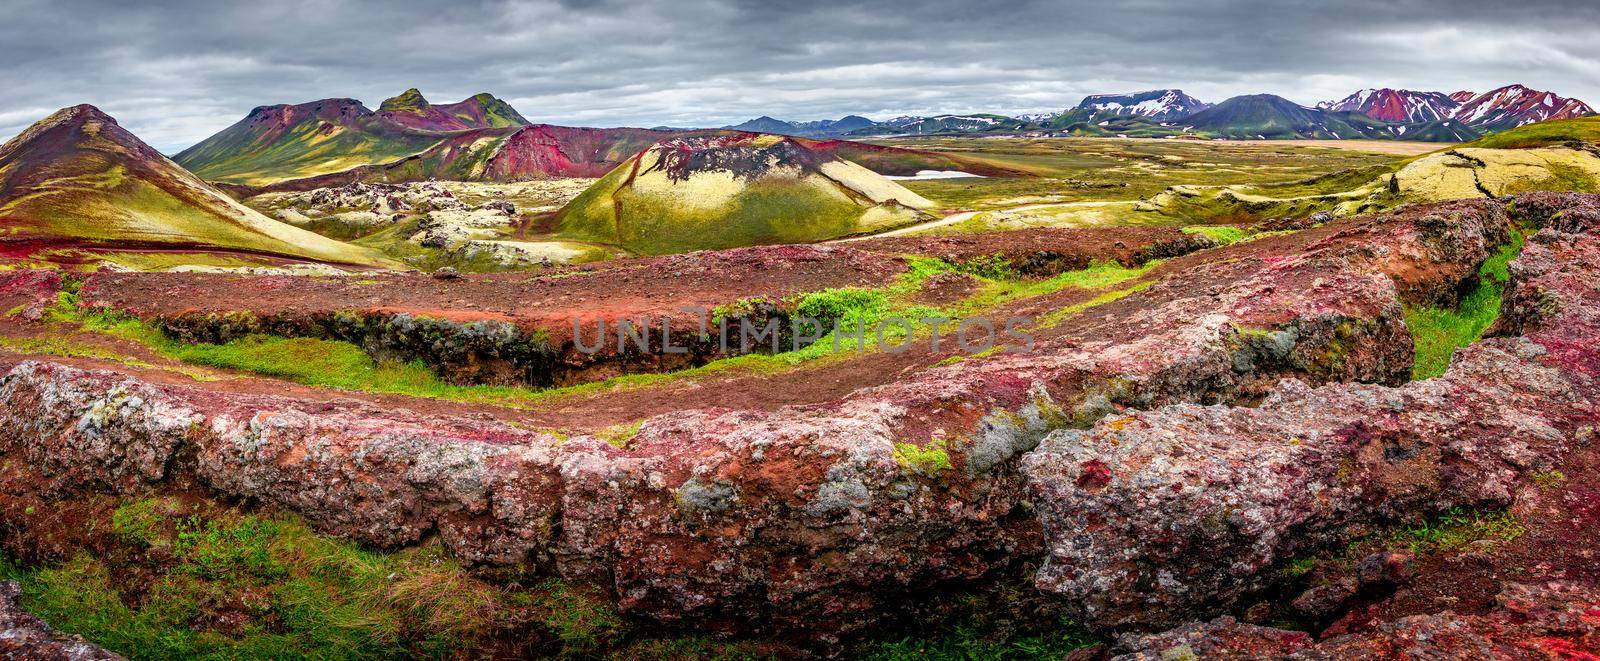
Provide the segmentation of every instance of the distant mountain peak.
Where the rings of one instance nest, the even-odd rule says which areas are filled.
[[[1186,94],[1181,89],[1158,89],[1122,94],[1100,94],[1086,96],[1076,108],[1106,115],[1140,116],[1158,120],[1184,117],[1206,109],[1209,105]]]
[[[763,115],[756,118],[737,124],[722,127],[726,129],[762,133],[769,133],[789,135],[798,132],[798,126],[790,122],[777,119],[767,115]]]
[[[411,111],[416,112],[423,111],[431,105],[417,88],[412,87],[394,97],[384,100],[379,107],[379,112],[388,111],[392,112],[401,111]]]
[[[410,88],[401,94],[383,101],[377,113],[409,128],[430,131],[453,131],[526,125],[530,123],[507,103],[487,92],[481,92],[456,103],[446,104],[432,104],[415,88]]]
[[[1451,116],[1459,103],[1443,93],[1386,88],[1367,88],[1354,93],[1338,101],[1319,103],[1318,108],[1338,112],[1358,112],[1379,120],[1400,123],[1418,123],[1438,121]]]
[[[1489,130],[1501,130],[1540,121],[1578,117],[1596,114],[1594,110],[1581,100],[1559,96],[1550,92],[1533,89],[1521,84],[1510,84],[1481,94],[1461,104],[1452,117],[1473,126]]]

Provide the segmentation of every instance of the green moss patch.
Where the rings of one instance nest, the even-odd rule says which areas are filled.
[[[1442,514],[1427,519],[1420,523],[1398,529],[1381,538],[1382,544],[1388,547],[1405,547],[1417,554],[1446,553],[1461,551],[1474,542],[1482,540],[1501,542],[1514,540],[1526,533],[1527,529],[1518,517],[1509,511],[1501,510],[1484,511],[1467,508],[1454,508]]]
[[[295,517],[245,512],[201,501],[155,496],[127,502],[113,512],[109,524],[115,548],[82,552],[63,563],[33,568],[0,561],[0,576],[22,583],[24,606],[54,626],[136,659],[205,658],[318,658],[371,659],[450,656],[464,649],[493,649],[499,639],[544,640],[569,654],[583,654],[616,643],[624,624],[613,609],[593,592],[553,580],[497,587],[471,574],[433,543],[393,553],[371,551],[316,535]]]
[[[1520,231],[1513,230],[1511,241],[1497,250],[1480,268],[1478,285],[1453,308],[1429,306],[1409,306],[1406,311],[1406,323],[1412,334],[1415,348],[1415,360],[1412,375],[1413,379],[1425,379],[1440,376],[1446,371],[1455,350],[1477,341],[1499,316],[1504,286],[1508,279],[1508,263],[1520,253],[1525,237]]]
[[[1180,230],[1187,234],[1197,234],[1206,236],[1214,241],[1219,245],[1224,246],[1243,240],[1247,234],[1243,228],[1228,226],[1206,225],[1208,226],[1194,226],[1184,227]]]
[[[964,661],[996,661],[1055,660],[1064,658],[1074,650],[1092,646],[1101,642],[1071,620],[1062,620],[1054,632],[1048,634],[1006,635],[967,625],[950,626],[929,635],[911,637],[869,645],[861,653],[860,658],[876,661],[912,661],[935,660]]]
[[[1600,143],[1600,117],[1585,117],[1581,118],[1539,122],[1492,134],[1459,146],[1464,147],[1495,148],[1530,148],[1557,145],[1575,141]]]
[[[896,443],[893,452],[893,456],[901,468],[921,475],[930,476],[952,468],[950,457],[947,448],[949,442],[943,439],[935,439],[921,446],[910,443]]]

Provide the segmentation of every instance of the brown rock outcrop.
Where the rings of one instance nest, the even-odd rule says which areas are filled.
[[[1508,505],[1516,488],[1536,472],[1550,470],[1570,449],[1593,443],[1600,415],[1600,277],[1600,239],[1593,224],[1564,224],[1539,231],[1512,265],[1503,316],[1526,335],[1487,340],[1459,350],[1445,376],[1395,387],[1343,383],[1312,388],[1297,380],[1284,381],[1256,408],[1178,405],[1102,420],[1091,429],[1057,431],[1023,461],[1023,469],[1049,544],[1049,559],[1036,578],[1038,587],[1080,604],[1085,619],[1100,627],[1172,625],[1200,614],[1224,610],[1273,579],[1268,568],[1388,520],[1456,506]]]

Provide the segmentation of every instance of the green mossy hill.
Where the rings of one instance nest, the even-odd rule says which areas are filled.
[[[317,235],[268,218],[244,206],[183,169],[118,125],[115,120],[90,105],[67,107],[36,124],[0,148],[0,215],[6,242],[36,246],[36,251],[76,249],[220,251],[353,264],[386,264],[378,253]]]
[[[1539,122],[1492,134],[1460,146],[1467,147],[1506,149],[1540,147],[1578,142],[1600,144],[1600,115],[1580,118]]]
[[[238,123],[177,154],[175,161],[208,180],[244,186],[260,187],[283,181],[325,176],[361,167],[393,164],[431,149],[446,153],[464,145],[478,147],[504,138],[511,130],[530,123],[507,103],[485,92],[451,104],[431,104],[416,88],[384,101],[375,112],[353,99],[327,99],[301,104],[258,107]]]
[[[457,103],[436,105],[431,103],[414,87],[381,103],[378,111],[379,115],[416,129],[435,131],[446,131],[522,126],[530,123],[507,103],[487,93],[480,93]]]
[[[1464,147],[1426,155],[1407,165],[1384,182],[1389,193],[1410,202],[1427,202],[1476,197],[1502,196],[1540,190],[1594,192],[1600,189],[1600,155],[1589,149],[1553,145],[1545,147],[1510,149]]]
[[[441,141],[440,133],[409,128],[372,111],[353,99],[327,99],[301,104],[258,107],[237,123],[176,155],[173,160],[206,180],[252,186],[343,171],[353,167],[393,161],[420,152]]]
[[[779,136],[742,134],[662,141],[617,167],[562,209],[555,220],[558,233],[565,237],[618,246],[637,254],[656,254],[779,243],[805,243],[905,226],[928,217],[921,212],[933,204],[896,183],[858,165]]]
[[[388,111],[394,112],[403,111],[421,111],[431,106],[417,88],[410,88],[399,95],[387,99],[380,104],[379,112]]]

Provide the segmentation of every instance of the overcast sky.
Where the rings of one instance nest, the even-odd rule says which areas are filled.
[[[568,0],[557,2],[340,1],[231,3],[215,0],[140,6],[121,0],[0,0],[0,135],[7,138],[61,106],[90,102],[163,151],[175,152],[239,120],[254,106],[353,96],[371,107],[408,87],[418,87],[433,102],[452,102],[484,90],[507,100],[531,121],[593,126],[720,125],[763,114],[800,121],[855,113],[878,119],[905,114],[985,111],[1009,114],[1063,109],[1090,94],[1175,86],[1211,103],[1241,93],[1274,92],[1306,105],[1374,85],[1451,92],[1516,82],[1600,102],[1600,3],[1593,0],[1314,1],[1206,2],[1200,0],[1066,1],[880,0],[870,3],[734,0]]]

